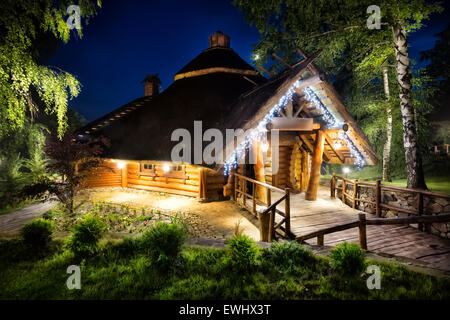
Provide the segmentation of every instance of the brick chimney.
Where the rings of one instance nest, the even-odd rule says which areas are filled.
[[[217,32],[209,36],[209,48],[219,47],[230,48],[230,37],[222,32],[221,31],[217,31]]]
[[[159,78],[158,74],[153,74],[155,75],[150,75],[145,78],[142,82],[144,83],[145,92],[145,96],[155,96],[159,94],[159,87],[161,82]]]

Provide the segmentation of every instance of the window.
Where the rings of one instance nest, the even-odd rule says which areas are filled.
[[[154,164],[145,163],[141,163],[140,166],[139,174],[142,175],[155,176],[155,168]]]

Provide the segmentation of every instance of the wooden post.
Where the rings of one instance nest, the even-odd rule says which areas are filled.
[[[274,238],[274,234],[275,230],[274,229],[275,213],[276,207],[272,207],[274,208],[269,212],[269,218],[270,216],[269,223],[269,229],[268,238],[268,242],[272,242]]]
[[[286,194],[285,203],[285,219],[286,235],[287,237],[290,233],[290,189],[288,188],[285,189]]]
[[[330,182],[330,195],[331,197],[335,198],[335,185],[336,181],[335,174],[334,172],[332,175],[332,178]]]
[[[317,245],[323,246],[324,244],[324,235],[322,234],[323,235],[318,235],[317,238]]]
[[[423,215],[423,194],[419,192],[418,194],[417,207],[418,214],[419,216]],[[423,223],[418,223],[418,228],[420,231],[424,231],[424,227]]]
[[[243,194],[242,192],[243,200],[243,206],[246,207],[246,199],[247,185],[247,181],[244,179],[242,179],[242,188]]]
[[[376,182],[376,217],[380,217],[381,215],[381,209],[380,205],[381,201],[381,192],[380,179],[377,179]]]
[[[362,249],[367,250],[367,245],[366,226],[366,216],[364,213],[360,212],[358,215],[359,221],[359,239],[360,245]]]
[[[308,200],[313,201],[317,199],[317,195],[320,177],[320,170],[322,162],[323,156],[325,136],[322,130],[318,130],[316,134],[316,138],[314,152],[313,160],[312,162],[311,173],[308,186],[307,191],[305,195],[305,199]]]
[[[357,193],[357,189],[358,179],[356,179],[354,180],[353,193],[353,208],[356,208],[356,203]]]
[[[127,164],[126,162],[121,170],[121,186],[122,188],[126,188],[128,183],[128,171]]]
[[[345,178],[342,178],[342,192],[341,199],[342,197],[342,201],[345,205],[345,197],[346,187],[346,183]]]
[[[267,207],[270,207],[271,203],[271,189],[268,188],[267,193]]]
[[[234,199],[237,204],[238,202],[237,196],[238,184],[238,178],[235,174],[234,176]]]
[[[256,158],[255,164],[253,165],[255,176],[255,180],[259,181],[263,183],[266,183],[265,177],[264,164],[263,153],[261,149],[261,143],[256,141],[253,145],[253,150],[252,150],[254,157],[255,160]],[[256,188],[256,194],[255,194],[258,199],[265,199],[266,195],[265,197],[266,190],[263,186],[256,184],[252,187]]]
[[[258,216],[260,227],[260,241],[265,242],[269,242],[269,232],[270,216],[270,212],[265,213],[260,212],[259,214],[258,212]]]
[[[252,195],[253,199],[252,197],[253,203],[252,208],[253,214],[256,214],[256,184],[253,184],[252,191]]]

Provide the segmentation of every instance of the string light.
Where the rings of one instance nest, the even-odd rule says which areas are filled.
[[[343,123],[343,122],[337,120],[329,111],[323,104],[319,97],[317,95],[314,91],[314,90],[309,87],[305,87],[304,90],[305,97],[307,101],[312,102],[314,103],[315,107],[322,111],[323,114],[321,115],[322,119],[326,122],[326,126],[329,128],[338,127],[342,127]]]
[[[365,161],[363,156],[361,154],[348,136],[345,132],[341,131],[339,134],[340,139],[344,140],[347,144],[349,148],[351,154],[355,159],[354,164],[360,169],[365,165]]]
[[[298,79],[269,111],[259,123],[257,127],[251,131],[227,159],[224,164],[224,175],[228,175],[231,169],[237,167],[239,159],[243,159],[245,156],[245,152],[254,141],[260,141],[264,139],[267,131],[266,127],[276,115],[280,114],[296,92],[296,90],[304,80]],[[328,109],[324,105],[312,88],[306,86],[303,90],[307,101],[314,103],[315,107],[322,111],[321,117],[326,123],[326,128],[341,128],[345,124],[341,121],[338,121]],[[347,142],[351,153],[355,160],[355,164],[360,168],[365,165],[364,157],[360,153],[345,132],[340,132],[339,137]]]

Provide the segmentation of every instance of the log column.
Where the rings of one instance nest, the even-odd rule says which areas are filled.
[[[311,173],[308,186],[307,191],[305,195],[305,199],[308,200],[313,201],[317,199],[317,195],[319,182],[320,178],[320,170],[323,158],[324,144],[325,137],[322,130],[317,131],[315,144],[314,153],[312,161]]]
[[[263,156],[261,148],[261,143],[258,141],[253,144],[253,148],[255,163],[254,168],[255,176],[255,180],[265,183],[265,178],[264,165]],[[265,188],[259,185],[254,184],[253,188],[254,187],[256,186],[256,198],[262,201],[266,201],[267,196],[267,192]]]
[[[121,186],[122,188],[126,188],[128,184],[128,166],[126,162],[125,162],[121,170]]]

